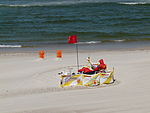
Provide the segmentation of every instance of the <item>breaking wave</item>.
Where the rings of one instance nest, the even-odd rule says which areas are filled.
[[[84,41],[86,42],[82,41],[77,43],[83,45],[90,44],[88,45],[92,44],[96,44],[109,43],[118,43],[131,42],[145,41],[150,41],[150,39],[148,38],[145,38],[141,39],[112,39],[108,40],[94,41]]]
[[[79,1],[63,1],[49,2],[39,2],[31,3],[27,4],[29,3],[25,4],[0,4],[0,6],[9,7],[35,7],[50,6],[62,6],[75,4],[90,3],[96,3],[99,1],[95,0],[81,0]]]
[[[150,41],[150,39],[148,38],[143,38],[141,39],[113,39],[107,40],[95,41],[83,42],[79,42],[79,44],[93,44],[106,43],[108,42],[113,43],[113,42],[116,43],[131,42],[135,42],[142,41]]]
[[[23,46],[21,45],[0,45],[0,48],[21,48]]]
[[[120,2],[120,4],[129,5],[139,5],[150,4],[150,2]]]
[[[109,2],[105,1],[93,0],[83,0],[75,1],[71,0],[73,1],[62,1],[48,2],[36,2],[26,3],[22,4],[24,3],[12,4],[14,3],[10,4],[0,4],[1,7],[36,7],[51,6],[64,6],[69,5],[84,4],[98,3],[101,4],[115,4],[130,5],[141,5],[150,4],[150,2]]]
[[[97,44],[102,42],[100,41],[89,41],[85,42],[78,42],[78,44]]]

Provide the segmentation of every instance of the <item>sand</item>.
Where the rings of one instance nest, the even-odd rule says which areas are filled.
[[[76,53],[63,53],[63,59],[56,59],[55,54],[49,53],[46,54],[46,58],[41,61],[36,53],[2,53],[0,56],[0,113],[150,113],[150,84],[149,80],[150,74],[150,50],[127,50],[121,51],[99,51],[91,53],[85,52],[79,52],[79,59],[80,64],[86,64],[86,60],[87,56],[91,56],[92,62],[97,62],[102,57],[110,70],[115,66],[115,75],[116,83],[112,85],[105,87],[96,87],[84,88],[80,87],[76,88],[59,88],[59,79],[58,72],[61,72],[69,66],[76,66]]]

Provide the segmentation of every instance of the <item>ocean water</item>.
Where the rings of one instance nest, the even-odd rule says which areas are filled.
[[[114,43],[126,43],[135,42],[133,43],[140,42],[150,44],[150,0],[125,0],[118,1],[120,0],[6,0],[4,1],[0,1],[0,48],[9,47],[40,47],[56,45],[63,45],[67,44],[67,40],[68,36],[73,35],[77,35],[79,44],[100,44],[111,43],[111,45]]]

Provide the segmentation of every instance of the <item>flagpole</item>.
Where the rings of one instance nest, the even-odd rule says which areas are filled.
[[[78,53],[78,49],[77,36],[76,35],[72,35],[68,37],[68,43],[73,44],[75,44],[76,48],[77,56],[77,67],[79,71],[79,60]]]
[[[78,48],[78,44],[77,43],[75,44],[76,46],[77,58],[77,68],[79,71],[79,61]]]

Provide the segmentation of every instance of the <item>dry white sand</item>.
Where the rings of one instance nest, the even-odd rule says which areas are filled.
[[[74,66],[76,63],[76,53],[67,53],[63,54],[62,60],[56,60],[54,53],[47,53],[45,60],[39,60],[37,54],[17,53],[1,54],[0,57],[0,113],[150,113],[150,50],[138,50],[136,51],[111,51],[88,53],[79,53],[80,64],[86,64],[86,60],[87,56],[91,57],[93,62],[97,62],[102,57],[105,61],[105,62],[109,68],[115,67],[115,74],[116,84],[107,87],[93,88],[59,88],[59,79],[58,72],[62,71],[65,67],[70,66]]]

